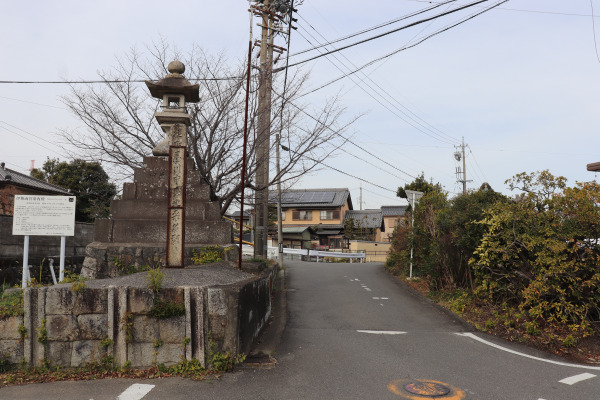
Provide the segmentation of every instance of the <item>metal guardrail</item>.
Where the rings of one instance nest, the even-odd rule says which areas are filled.
[[[348,258],[352,264],[355,259],[361,261],[359,262],[364,262],[366,257],[365,253],[347,253],[337,252],[319,251],[307,249],[301,249],[283,248],[283,254],[291,254],[310,257],[316,257],[316,261],[319,262],[321,258]],[[277,247],[268,247],[268,253],[269,257],[277,258]]]

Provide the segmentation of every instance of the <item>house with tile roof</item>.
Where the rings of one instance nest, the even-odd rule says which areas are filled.
[[[346,212],[353,209],[350,191],[346,188],[326,188],[324,189],[289,189],[282,193],[282,217],[283,243],[285,247],[300,248],[319,247],[325,249],[340,249],[344,247],[343,228],[343,219]],[[270,193],[269,204],[277,205],[277,193]],[[270,232],[273,239],[277,237],[276,232]]]
[[[382,235],[382,241],[391,241],[391,237],[395,227],[399,224],[404,225],[406,216],[407,204],[402,206],[381,206],[381,210],[384,223],[385,231]]]
[[[14,195],[69,195],[70,193],[67,189],[36,179],[32,177],[7,168],[4,162],[0,162],[0,215],[12,216],[14,211]]]
[[[382,242],[382,236],[385,231],[385,227],[382,212],[380,209],[369,209],[365,210],[348,210],[345,214],[344,219],[345,235],[347,239]]]

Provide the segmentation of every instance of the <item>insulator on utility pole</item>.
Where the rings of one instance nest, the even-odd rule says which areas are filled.
[[[462,171],[460,166],[456,167],[457,181],[458,183],[462,183],[463,187],[463,195],[467,194],[466,182],[472,182],[472,180],[467,180],[466,171],[466,165],[465,148],[466,146],[464,142],[464,138],[463,136],[461,145],[457,146],[461,150],[456,151],[454,154],[456,161],[459,162],[462,160]],[[461,177],[461,171],[462,173],[462,180]]]

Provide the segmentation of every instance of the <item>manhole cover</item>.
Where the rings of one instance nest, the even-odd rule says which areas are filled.
[[[446,386],[439,383],[434,382],[422,381],[417,381],[419,382],[410,383],[405,386],[405,390],[412,394],[431,397],[442,396],[446,395],[450,393],[450,388]]]

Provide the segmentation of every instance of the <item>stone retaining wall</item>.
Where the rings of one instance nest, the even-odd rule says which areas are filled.
[[[107,356],[112,356],[116,365],[123,365],[128,361],[132,367],[145,367],[161,363],[172,365],[184,359],[197,359],[204,365],[212,341],[216,351],[238,354],[248,352],[251,344],[265,326],[271,311],[270,290],[277,268],[271,268],[254,278],[234,284],[209,287],[186,287],[164,288],[157,294],[146,288],[125,287],[85,288],[78,292],[73,291],[69,283],[51,287],[27,288],[24,293],[24,317],[10,317],[0,322],[0,360],[5,359],[15,364],[23,362],[30,366],[39,366],[45,363],[54,366],[75,367],[98,361]],[[185,304],[185,315],[159,319],[148,315],[158,299]],[[27,332],[22,338],[19,330],[21,323]]]

